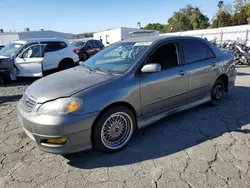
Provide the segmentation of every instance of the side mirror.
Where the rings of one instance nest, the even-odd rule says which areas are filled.
[[[157,63],[151,63],[153,64],[148,64],[143,66],[141,70],[141,72],[146,73],[152,73],[161,71],[161,65]]]

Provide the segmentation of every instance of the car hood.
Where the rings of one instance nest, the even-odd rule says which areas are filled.
[[[78,92],[89,88],[102,83],[113,79],[117,77],[116,75],[108,74],[99,71],[95,72],[94,71],[90,71],[85,68],[79,66],[74,68],[73,68],[53,74],[40,79],[36,81],[31,85],[27,88],[26,92],[33,97],[36,98],[38,103],[43,103],[47,101],[62,97],[67,97],[72,95]]]

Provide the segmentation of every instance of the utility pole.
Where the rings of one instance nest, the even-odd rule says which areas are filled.
[[[141,22],[137,22],[137,24],[140,30],[141,26]]]

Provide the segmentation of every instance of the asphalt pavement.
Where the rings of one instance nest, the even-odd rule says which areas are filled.
[[[149,187],[162,188],[227,188],[250,187],[250,107],[250,68],[241,66],[238,70],[236,85],[225,98],[224,102],[215,108],[205,105],[183,112],[174,115],[152,125],[136,134],[125,150],[111,154],[98,153],[91,150],[77,153],[66,158],[62,156],[45,153],[39,150],[34,142],[26,136],[18,122],[16,107],[18,101],[31,81],[16,82],[5,86],[0,86],[0,188],[22,188],[37,187],[42,188],[63,187],[84,187],[117,188],[122,187],[145,188]]]

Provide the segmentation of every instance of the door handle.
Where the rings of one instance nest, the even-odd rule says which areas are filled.
[[[177,74],[183,76],[184,75],[188,72],[186,71],[182,70]]]
[[[214,62],[210,65],[213,67],[217,66],[216,65],[216,63]]]

